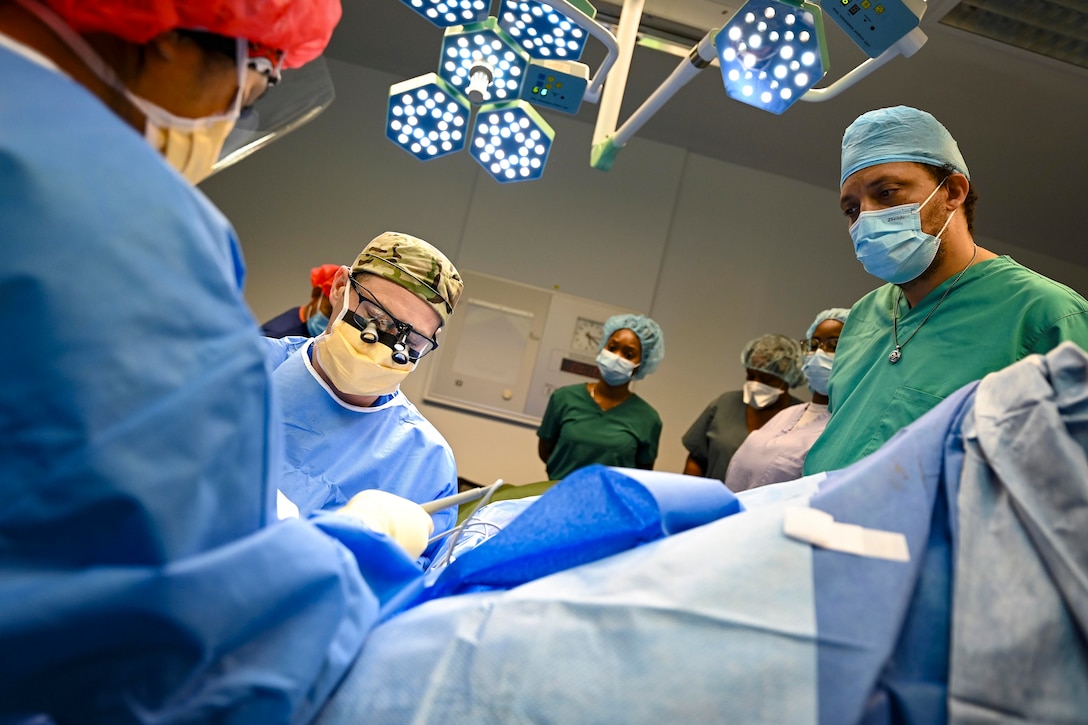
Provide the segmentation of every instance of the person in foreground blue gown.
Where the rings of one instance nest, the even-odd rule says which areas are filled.
[[[420,504],[457,493],[457,473],[452,449],[437,430],[400,391],[400,383],[437,344],[438,335],[452,313],[463,290],[463,281],[453,264],[433,245],[404,233],[388,231],[370,241],[349,268],[341,266],[333,278],[330,291],[334,314],[326,332],[312,340],[268,341],[275,365],[273,383],[282,405],[285,460],[280,487],[302,516],[343,506],[360,491],[376,489],[389,492]],[[445,532],[455,523],[455,507],[433,513],[434,533]],[[441,546],[436,540],[427,553]]]
[[[274,395],[257,326],[243,299],[241,250],[229,223],[192,184],[208,174],[241,107],[254,101],[281,67],[297,67],[320,55],[340,17],[340,0],[201,1],[49,0],[48,6],[23,0],[0,4],[0,317],[17,344],[0,365],[0,722],[42,715],[57,722],[102,723],[167,722],[307,723],[353,659],[376,615],[380,600],[359,570],[365,561],[312,522],[275,521],[273,505],[281,450]],[[346,515],[329,514],[330,525],[349,540],[370,530]]]

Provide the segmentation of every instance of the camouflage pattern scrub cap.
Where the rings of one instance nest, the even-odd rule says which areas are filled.
[[[352,276],[365,273],[388,279],[409,290],[432,306],[444,326],[455,307],[463,289],[463,282],[455,267],[443,253],[430,244],[418,238],[399,232],[387,231],[369,242],[350,268]]]

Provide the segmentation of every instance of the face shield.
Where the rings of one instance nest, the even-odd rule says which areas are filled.
[[[330,105],[335,95],[328,67],[322,56],[300,68],[282,70],[278,81],[253,105],[244,109],[226,140],[219,158],[213,166],[212,174],[234,164],[313,119]]]

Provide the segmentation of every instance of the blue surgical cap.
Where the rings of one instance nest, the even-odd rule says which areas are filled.
[[[600,347],[603,349],[611,335],[618,330],[629,329],[636,334],[640,341],[642,350],[641,361],[639,366],[632,377],[637,380],[644,377],[657,369],[665,355],[665,345],[663,332],[658,324],[653,320],[643,315],[627,314],[611,316],[605,323]]]
[[[741,353],[741,361],[746,368],[764,372],[781,378],[792,388],[800,384],[803,379],[802,367],[803,359],[801,347],[797,340],[783,335],[775,334],[767,334],[748,342]]]
[[[829,319],[839,321],[845,325],[850,310],[846,308],[830,308],[819,313],[808,329],[805,336],[806,340],[811,339],[816,329],[820,324]]]
[[[957,171],[970,178],[966,164],[956,142],[946,128],[929,113],[906,106],[897,106],[867,112],[856,119],[845,131],[842,142],[840,188],[848,177],[858,171],[875,165],[893,162],[916,162],[940,167],[949,164]]]

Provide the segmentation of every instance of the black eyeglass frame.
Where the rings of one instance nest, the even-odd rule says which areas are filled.
[[[814,354],[817,349],[822,349],[827,353],[834,354],[840,337],[838,335],[826,339],[819,338],[803,339],[799,341],[805,354]]]
[[[394,350],[393,360],[399,364],[417,361],[437,349],[439,345],[437,340],[415,330],[413,326],[400,320],[387,311],[370,291],[352,276],[348,276],[352,286],[359,298],[359,302],[345,318],[351,326],[360,331],[362,339],[368,343],[381,342]],[[368,318],[357,311],[364,302],[374,305],[389,321],[397,333],[393,334],[387,329],[380,329],[373,318]],[[408,344],[411,335],[416,336],[429,344],[429,348],[421,352]],[[368,340],[365,336],[372,322],[375,339]]]

